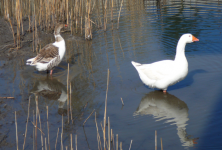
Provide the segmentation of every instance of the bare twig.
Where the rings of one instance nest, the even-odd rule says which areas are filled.
[[[133,141],[132,139],[130,145],[129,150],[131,149],[132,141]]]
[[[16,99],[13,97],[0,97],[0,98],[5,99]]]
[[[123,99],[121,98],[122,105],[124,105]]]
[[[31,122],[35,128],[37,127],[37,128],[41,133],[45,135],[43,131],[39,128],[38,128],[35,123],[31,121]]]
[[[83,127],[85,123],[89,118],[95,110],[95,108],[92,112],[84,122],[83,125]]]

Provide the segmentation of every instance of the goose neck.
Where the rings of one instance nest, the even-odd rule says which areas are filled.
[[[181,59],[182,56],[184,59],[185,55],[185,50],[186,42],[185,42],[181,40],[180,39],[177,45],[176,52],[175,60]]]

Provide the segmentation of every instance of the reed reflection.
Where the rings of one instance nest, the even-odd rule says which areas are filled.
[[[160,121],[166,119],[168,120],[164,123],[171,123],[171,125],[176,125],[177,127],[177,133],[183,146],[186,147],[193,147],[193,145],[198,143],[195,141],[199,138],[192,138],[187,134],[186,129],[186,122],[189,120],[188,115],[188,109],[187,104],[175,96],[168,93],[165,94],[160,91],[152,91],[144,96],[141,101],[137,109],[134,113],[134,115],[153,115],[156,121]]]

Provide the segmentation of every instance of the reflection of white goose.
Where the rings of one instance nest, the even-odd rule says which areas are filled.
[[[49,100],[58,100],[59,104],[58,109],[58,113],[61,114],[66,113],[66,109],[64,109],[65,102],[67,101],[67,91],[65,86],[55,78],[50,79],[46,78],[44,78],[39,80],[38,80],[31,91],[30,92],[35,94],[36,95],[43,97]]]
[[[196,144],[195,139],[191,139],[187,136],[186,129],[186,122],[189,120],[188,115],[188,108],[185,102],[182,101],[176,97],[168,93],[165,94],[159,91],[153,91],[143,97],[137,109],[137,111],[135,111],[134,115],[146,115],[150,114],[154,116],[157,121],[164,120],[162,119],[167,119],[166,123],[176,124],[178,132],[177,133],[182,143],[182,146],[194,146],[194,144]]]

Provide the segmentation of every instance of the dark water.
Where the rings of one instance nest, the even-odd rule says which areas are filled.
[[[222,122],[222,93],[222,71],[221,67],[222,55],[222,2],[217,0],[213,1],[180,1],[158,1],[124,2],[120,19],[119,30],[111,30],[111,23],[108,24],[108,31],[104,32],[100,30],[94,31],[92,42],[74,38],[67,33],[62,35],[66,41],[67,47],[67,52],[64,60],[56,70],[53,79],[47,78],[46,73],[39,73],[31,67],[25,65],[24,61],[29,58],[23,58],[19,63],[15,61],[1,61],[0,79],[1,79],[0,96],[15,96],[14,100],[5,99],[1,105],[0,135],[1,149],[15,149],[16,145],[14,117],[14,111],[17,111],[19,148],[21,149],[24,141],[25,126],[28,113],[28,100],[30,95],[30,116],[27,133],[25,149],[33,149],[33,114],[36,110],[36,99],[38,98],[42,129],[45,134],[44,138],[48,138],[46,107],[49,106],[49,125],[50,147],[54,150],[58,127],[59,131],[57,150],[61,147],[62,115],[64,113],[63,146],[70,146],[70,134],[73,134],[73,144],[76,133],[78,138],[78,149],[98,149],[97,142],[97,135],[95,121],[95,113],[90,117],[83,128],[82,124],[95,108],[101,139],[102,133],[100,123],[103,119],[104,107],[104,102],[106,95],[107,71],[108,67],[110,71],[110,79],[108,93],[107,116],[109,116],[114,135],[118,134],[119,142],[123,142],[123,149],[128,149],[133,139],[131,149],[154,149],[155,131],[157,131],[158,149],[160,149],[160,138],[162,138],[164,149],[176,150],[181,149],[222,149],[222,130],[221,126]],[[186,45],[186,55],[189,65],[189,73],[184,80],[168,88],[168,92],[165,96],[162,92],[147,87],[143,85],[135,69],[131,64],[132,60],[142,63],[148,63],[165,59],[174,59],[176,43],[183,33],[191,33],[201,41]],[[67,109],[67,62],[70,62],[70,77],[72,89],[71,98],[74,122],[68,125]],[[53,89],[52,95],[39,94],[38,89]],[[39,131],[37,137],[38,149],[41,149],[41,134]],[[125,104],[122,108],[121,97]],[[118,24],[114,20],[114,28]]]

